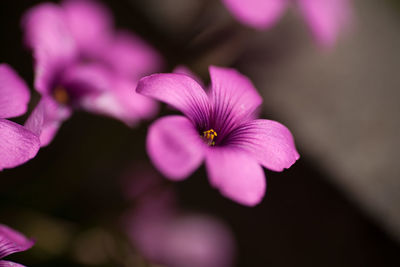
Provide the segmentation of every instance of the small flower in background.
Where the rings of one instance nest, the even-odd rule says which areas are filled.
[[[295,0],[294,2],[304,17],[318,43],[325,46],[330,46],[334,45],[341,31],[349,24],[351,16],[351,11],[350,0]],[[293,4],[293,0],[248,0],[244,1],[240,0],[222,0],[225,5],[240,22],[249,26],[259,29],[265,29],[273,26],[282,16],[284,12],[290,4]]]
[[[25,237],[25,236],[18,232],[4,225],[0,224],[0,267],[24,267],[22,265],[8,261],[2,260],[4,258],[14,253],[25,251],[29,249],[34,245],[34,241]]]
[[[6,168],[12,168],[22,164],[31,159],[37,154],[40,146],[40,142],[37,135],[23,126],[5,119],[22,115],[27,111],[27,107],[30,97],[29,91],[25,83],[10,66],[4,64],[0,64],[0,171]],[[37,115],[39,120],[40,116],[38,111]]]
[[[233,265],[232,260],[234,248],[231,234],[221,222],[209,216],[191,214],[166,217],[149,217],[137,215],[133,217],[129,231],[130,237],[134,245],[142,254],[147,259],[153,262],[167,266],[174,267],[184,267],[188,266],[199,267],[228,267]]]
[[[280,171],[290,167],[299,157],[295,147],[293,138],[289,130],[281,124],[275,121],[254,119],[256,110],[263,101],[249,79],[232,69],[216,67],[210,67],[211,89],[206,92],[194,79],[187,75],[181,74],[156,74],[141,79],[137,88],[137,92],[164,102],[183,112],[185,116],[166,116],[156,121],[150,126],[147,138],[147,151],[154,165],[168,178],[174,180],[181,180],[187,178],[205,160],[210,182],[215,187],[219,189],[224,196],[242,204],[252,206],[257,204],[261,201],[266,189],[265,175],[260,164],[271,170]]]
[[[134,246],[145,259],[154,263],[172,267],[226,267],[233,266],[234,257],[236,246],[233,236],[227,225],[213,217],[205,215],[183,212],[179,209],[173,189],[165,185],[160,177],[153,171],[141,168],[140,172],[125,178],[123,182],[125,196],[130,200],[135,200],[135,208],[125,216],[124,223],[128,235]]]
[[[139,37],[127,32],[114,30],[111,16],[106,8],[94,1],[70,0],[58,5],[50,3],[41,4],[30,9],[23,18],[23,26],[27,45],[32,49],[35,60],[35,89],[43,96],[37,108],[43,110],[44,114],[43,128],[40,137],[42,146],[47,145],[53,138],[62,122],[69,117],[74,109],[81,108],[92,112],[110,116],[118,119],[130,126],[135,125],[140,119],[152,117],[157,112],[157,105],[151,100],[139,95],[134,92],[138,79],[144,75],[160,69],[161,61],[159,54]]]

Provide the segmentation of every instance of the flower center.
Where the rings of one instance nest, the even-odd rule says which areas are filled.
[[[217,135],[217,132],[216,132],[212,129],[208,130],[203,132],[203,139],[206,143],[207,144],[210,146],[214,146],[215,144],[214,139]]]
[[[56,101],[60,103],[65,105],[66,104],[70,101],[70,98],[66,90],[66,89],[61,86],[57,86],[54,90],[53,92],[53,96]]]

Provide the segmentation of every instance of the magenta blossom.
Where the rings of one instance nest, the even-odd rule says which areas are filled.
[[[350,20],[351,14],[350,0],[244,0],[222,0],[226,6],[239,21],[245,24],[258,29],[263,29],[271,27],[277,22],[289,5],[295,3],[304,17],[317,41],[321,44],[327,46],[332,46],[335,42],[339,34],[348,24]]]
[[[265,193],[266,185],[264,173],[260,164],[271,170],[280,171],[291,166],[299,157],[295,147],[293,138],[290,132],[286,127],[275,121],[254,119],[256,110],[263,101],[249,79],[232,69],[216,67],[210,67],[211,89],[206,92],[195,80],[185,74],[156,74],[141,79],[136,91],[164,102],[183,112],[185,116],[175,115],[162,118],[158,120],[150,127],[147,138],[147,151],[154,164],[164,175],[173,180],[181,180],[186,178],[205,160],[207,170],[211,184],[220,190],[223,195],[245,205],[254,205],[260,202]]]
[[[134,245],[141,253],[145,258],[153,262],[172,267],[228,267],[233,265],[232,260],[234,252],[234,243],[232,235],[226,225],[212,217],[198,214],[189,214],[183,215],[171,214],[165,217],[165,212],[158,216],[150,216],[150,214],[135,213],[130,222],[128,228],[129,235]]]
[[[35,60],[35,89],[42,95],[42,99],[38,106],[44,113],[43,127],[40,138],[42,147],[47,145],[56,133],[62,122],[70,116],[73,110],[81,108],[92,112],[110,116],[118,119],[130,126],[134,125],[141,119],[153,116],[157,110],[156,103],[132,91],[140,77],[159,69],[161,62],[159,54],[141,39],[129,33],[114,30],[112,19],[106,8],[94,1],[70,0],[58,5],[50,3],[41,4],[30,9],[23,19],[23,26],[27,45],[32,49]]]
[[[165,185],[161,177],[153,170],[141,164],[139,170],[134,172],[124,178],[123,187],[125,194],[129,200],[135,200],[135,209],[129,212],[124,221],[128,234],[135,248],[149,261],[171,267],[227,267],[232,266],[235,249],[235,242],[232,234],[228,226],[215,218],[205,215],[182,212],[177,204],[173,188]]]
[[[28,103],[30,98],[30,93],[25,83],[10,66],[4,64],[0,64],[0,171],[6,168],[12,168],[24,163],[34,157],[37,153],[40,146],[40,142],[38,136],[34,133],[21,125],[5,119],[22,115],[26,112]]]
[[[5,257],[11,254],[24,251],[30,249],[34,245],[34,241],[28,239],[20,233],[4,225],[0,224],[0,267],[24,267],[22,265],[8,261],[1,260]]]

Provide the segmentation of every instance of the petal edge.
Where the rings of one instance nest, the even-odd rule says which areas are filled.
[[[259,119],[247,122],[236,129],[230,134],[226,145],[239,148],[246,151],[262,165],[267,168],[278,172],[288,168],[294,164],[300,157],[300,156],[296,149],[293,136],[287,127],[278,122],[270,120]]]
[[[158,100],[170,105],[184,113],[187,117],[197,124],[207,124],[208,120],[209,108],[208,98],[203,88],[193,79],[186,75],[169,73],[170,74],[155,74],[142,78],[139,82],[136,91],[141,94]]]
[[[208,150],[206,157],[206,166],[210,182],[213,186],[220,190],[221,194],[243,205],[250,206],[254,206],[261,202],[266,190],[266,181],[263,169],[250,155],[238,149],[232,148],[213,148]]]
[[[187,178],[200,165],[204,158],[205,146],[194,128],[193,124],[186,118],[182,116],[166,116],[154,122],[149,128],[146,143],[147,141],[147,151],[154,165],[167,177],[172,180],[181,180]]]
[[[24,127],[18,124],[4,119],[0,119],[0,170],[7,168],[12,168],[22,164],[33,158],[37,153],[40,146],[40,142],[38,136],[33,133]]]
[[[26,112],[28,103],[30,98],[30,93],[28,88],[24,80],[7,64],[0,64],[0,118],[9,118],[19,116]]]

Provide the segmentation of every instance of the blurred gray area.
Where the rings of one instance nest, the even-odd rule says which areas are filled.
[[[254,81],[263,94],[265,101],[273,113],[282,119],[294,133],[298,144],[302,150],[307,152],[331,173],[335,183],[343,190],[389,232],[400,240],[400,165],[398,153],[400,146],[400,104],[400,17],[399,12],[385,1],[361,0],[356,1],[354,25],[347,36],[341,39],[337,47],[332,51],[318,51],[310,40],[300,25],[291,25],[298,33],[298,38],[293,40],[296,47],[284,61],[276,61],[274,67],[255,65],[248,62],[244,71],[253,75]],[[287,18],[287,24],[296,23],[297,19]]]
[[[227,40],[216,46],[198,61],[193,61],[191,67],[196,71],[206,77],[208,64],[227,65],[233,64],[241,71],[251,78],[264,97],[264,105],[269,113],[287,125],[293,132],[300,150],[312,156],[314,160],[330,172],[334,183],[340,188],[356,203],[379,223],[393,236],[400,240],[400,166],[398,156],[400,129],[400,123],[397,117],[400,113],[400,51],[400,11],[387,1],[359,0],[354,2],[354,22],[333,50],[322,49],[314,43],[300,14],[293,7],[273,29],[264,31],[256,31],[237,25],[219,1],[208,1],[208,8],[215,10],[214,14],[202,19],[208,23],[207,32],[200,33],[194,43],[203,41],[219,32],[221,28],[233,23],[238,30],[233,34],[226,36]],[[163,2],[152,0],[145,3],[156,14],[160,23],[167,31],[195,29],[197,11],[202,8],[201,1],[167,0]]]

